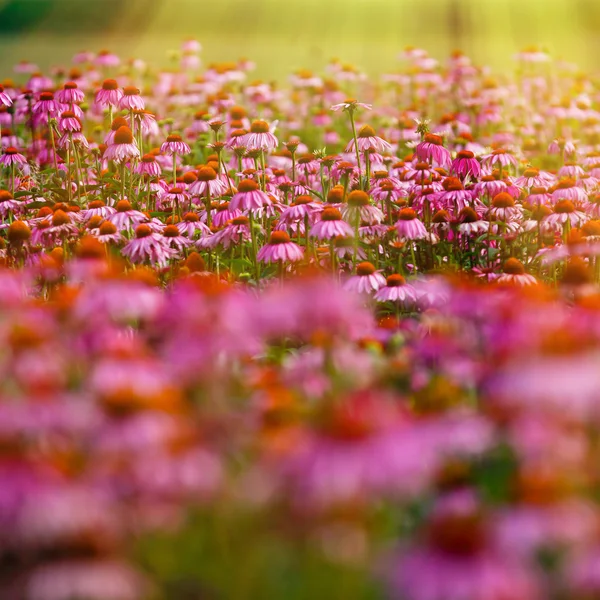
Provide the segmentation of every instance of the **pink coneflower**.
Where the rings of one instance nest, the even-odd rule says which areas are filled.
[[[39,100],[33,105],[33,112],[43,117],[47,118],[48,114],[53,115],[57,113],[61,110],[61,105],[54,98],[53,92],[48,91],[40,92]]]
[[[278,139],[271,133],[269,125],[266,121],[256,120],[251,124],[250,132],[243,137],[243,145],[249,150],[258,150],[267,151],[277,148],[278,144]]]
[[[475,185],[473,190],[478,197],[487,196],[492,198],[507,189],[507,185],[504,181],[496,179],[493,175],[484,175]]]
[[[590,218],[584,212],[577,210],[574,204],[571,200],[559,200],[554,207],[554,212],[543,219],[543,223],[547,225],[558,225],[563,226],[568,220],[572,227],[577,227]]]
[[[314,200],[311,196],[305,195],[300,195],[295,198],[293,203],[282,212],[279,219],[278,228],[284,228],[289,226],[297,225],[299,222],[303,228],[305,220],[309,225],[313,224],[319,213],[322,209],[322,205]]]
[[[342,215],[349,223],[360,223],[364,222],[371,225],[381,223],[384,218],[383,212],[377,207],[371,204],[369,195],[365,192],[361,190],[354,190],[348,195],[347,202],[342,209]]]
[[[489,222],[481,219],[473,208],[469,207],[465,207],[459,212],[458,219],[459,223],[458,228],[459,233],[466,235],[481,235],[489,230]]]
[[[392,146],[386,141],[376,135],[374,130],[370,125],[365,125],[360,130],[357,135],[356,143],[358,146],[359,151],[364,152],[368,150],[372,150],[379,153],[390,152],[392,151]],[[347,152],[353,152],[355,149],[355,141],[353,138],[347,146],[345,150]]]
[[[481,166],[478,161],[474,156],[473,152],[466,150],[462,150],[457,153],[456,157],[452,162],[451,169],[459,178],[464,179],[468,177],[475,179],[479,177],[481,173]]]
[[[162,153],[168,156],[177,155],[182,156],[191,153],[191,149],[188,144],[184,142],[179,134],[169,134],[165,142],[162,143],[160,149]]]
[[[173,187],[168,190],[168,192],[161,197],[161,202],[168,202],[170,206],[184,207],[189,201],[190,197],[188,193],[184,191],[181,187]]]
[[[0,105],[4,105],[4,106],[8,107],[12,106],[12,100],[8,94],[4,91],[4,86],[0,85]]]
[[[549,154],[563,154],[566,156],[570,156],[575,155],[577,151],[575,143],[571,140],[566,140],[559,138],[555,138],[549,145],[547,149]]]
[[[202,222],[197,214],[189,211],[188,213],[184,214],[182,220],[176,224],[177,228],[182,235],[185,234],[192,239],[196,233],[199,232],[206,235],[210,235],[210,229],[206,224]],[[213,218],[213,224],[217,227],[216,222],[216,218]]]
[[[16,214],[20,212],[25,208],[23,202],[14,199],[12,193],[6,190],[0,190],[0,216],[5,218],[10,214]]]
[[[161,173],[161,168],[156,159],[154,155],[150,154],[145,154],[138,163],[135,168],[135,172],[139,174],[143,174],[147,175],[152,178],[160,177]]]
[[[562,200],[566,199],[571,201],[574,203],[582,203],[587,201],[587,195],[584,189],[577,187],[575,179],[568,178],[562,180],[557,184],[552,192],[552,197],[554,201]]]
[[[494,196],[489,212],[490,216],[497,220],[507,222],[519,219],[522,213],[520,207],[516,206],[514,198],[506,192],[502,192]]]
[[[87,221],[89,219],[94,216],[99,216],[105,218],[110,215],[115,213],[116,209],[111,206],[107,206],[104,201],[100,200],[92,200],[87,206],[87,208],[83,209],[80,214],[83,221]]]
[[[359,102],[353,99],[348,99],[343,102],[338,104],[333,105],[329,108],[333,111],[343,111],[354,112],[358,108],[362,108],[368,110],[372,110],[372,106],[373,105]]]
[[[114,143],[114,138],[117,132],[120,127],[129,127],[128,121],[123,117],[118,116],[113,119],[109,131],[104,138],[104,142],[106,145],[110,145]]]
[[[302,260],[304,255],[303,249],[298,245],[290,240],[288,233],[283,231],[272,232],[268,243],[263,246],[257,254],[257,260],[268,263],[275,262],[296,262]]]
[[[212,217],[212,222],[213,226],[218,227],[222,227],[226,225],[228,221],[242,215],[241,210],[237,209],[233,210],[230,206],[230,202],[224,202],[219,204],[216,208],[215,212]]]
[[[111,222],[115,224],[119,230],[123,230],[131,228],[149,219],[144,213],[134,210],[129,200],[123,199],[118,201],[115,207],[116,211],[106,217]]]
[[[232,246],[251,241],[250,220],[245,216],[241,215],[230,220],[225,227],[210,237],[205,237],[197,242],[198,247],[203,248],[209,248],[213,249],[219,246],[226,250]]]
[[[330,240],[339,237],[352,237],[354,234],[354,230],[348,223],[343,220],[340,211],[334,207],[327,207],[320,213],[320,219],[314,224],[310,230],[310,236],[320,240]]]
[[[105,160],[111,160],[117,163],[125,162],[134,158],[139,158],[140,152],[134,140],[132,130],[125,126],[121,126],[116,132],[114,138],[114,143],[108,146],[105,151],[103,156]]]
[[[66,148],[72,145],[77,145],[87,149],[89,146],[88,140],[82,132],[75,132],[71,133],[64,133],[57,141],[57,146],[60,148]]]
[[[202,197],[209,196],[213,198],[219,197],[227,191],[228,187],[224,181],[218,178],[216,171],[211,166],[201,166],[197,172],[197,179],[190,186],[188,191],[193,196]]]
[[[532,275],[526,273],[523,265],[517,258],[510,258],[503,264],[503,273],[497,280],[499,284],[511,284],[519,286],[525,286],[538,284],[536,278]]]
[[[426,162],[418,162],[415,164],[411,164],[405,168],[403,176],[403,181],[414,181],[419,184],[421,184],[426,181],[430,181],[435,176],[436,172],[433,166]]]
[[[464,208],[473,204],[474,202],[473,195],[470,190],[466,190],[461,182],[458,178],[450,177],[446,177],[443,183],[443,187],[444,191],[439,193],[437,197],[440,206],[448,210],[452,210],[458,212]]]
[[[62,89],[56,92],[56,97],[59,102],[69,105],[75,103],[79,104],[84,101],[85,97],[85,93],[79,89],[77,83],[71,81],[65,83]]]
[[[61,133],[68,133],[79,132],[83,129],[80,121],[71,110],[62,112],[58,120],[58,127]]]
[[[156,116],[148,110],[143,110],[133,109],[133,123],[138,125],[138,127],[144,135],[148,135],[156,137],[160,134],[160,129],[156,120]]]
[[[98,240],[103,243],[113,243],[117,244],[123,241],[123,237],[114,224],[109,221],[104,221],[99,227],[92,230],[92,233],[97,236]]]
[[[440,167],[448,167],[451,163],[451,156],[449,150],[443,147],[443,137],[429,133],[426,133],[424,137],[423,141],[418,144],[415,149],[415,154],[420,160],[435,164]]]
[[[536,187],[544,187],[548,183],[548,179],[540,175],[539,169],[531,167],[528,167],[523,173],[522,175],[514,180],[514,184],[521,188],[525,188],[528,189]]]
[[[0,157],[0,164],[6,167],[10,167],[15,166],[19,167],[27,164],[27,160],[25,156],[19,153],[17,149],[13,147],[9,147],[4,150],[4,153]]]
[[[516,167],[518,163],[515,157],[505,149],[497,149],[491,153],[482,157],[482,164],[486,167],[492,167],[496,166],[502,170],[503,167],[509,167],[511,166]]]
[[[387,284],[384,276],[376,270],[372,263],[364,261],[358,264],[356,268],[356,275],[349,277],[344,283],[343,288],[348,291],[356,293],[361,293],[372,294]]]
[[[230,202],[230,210],[253,211],[257,211],[272,204],[271,200],[267,194],[259,189],[259,185],[256,181],[249,179],[242,179],[238,185],[238,192],[232,198]]]
[[[101,50],[94,59],[94,63],[99,66],[106,67],[114,67],[119,66],[121,61],[117,55],[107,50]]]
[[[427,239],[428,235],[427,231],[423,223],[419,219],[414,209],[410,208],[403,208],[399,214],[399,218],[395,225],[398,236],[401,238],[412,240],[421,239]]]
[[[120,99],[118,105],[119,109],[132,111],[135,110],[145,110],[145,104],[143,99],[140,94],[140,90],[134,86],[126,86],[123,90],[123,94]]]
[[[170,247],[175,249],[180,252],[191,245],[192,241],[188,238],[184,236],[176,225],[171,224],[166,226],[162,233],[162,234],[166,239],[166,244]]]
[[[142,263],[147,262],[162,267],[166,266],[171,258],[177,255],[177,251],[169,247],[167,238],[158,233],[152,231],[148,224],[141,224],[136,227],[135,232],[136,237],[128,242],[122,249],[122,255],[128,258],[135,263]]]
[[[113,79],[105,79],[100,90],[96,94],[95,101],[101,108],[114,107],[114,108],[118,107],[120,101],[123,95],[123,91],[119,87],[117,81]]]
[[[406,283],[404,276],[397,274],[393,274],[387,277],[385,286],[379,288],[374,298],[379,302],[392,302],[406,307],[415,304],[417,300],[417,293],[413,286]]]

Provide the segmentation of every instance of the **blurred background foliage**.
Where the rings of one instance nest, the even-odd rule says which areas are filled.
[[[549,50],[553,56],[580,64],[584,68],[593,68],[600,49],[600,1],[593,0],[0,0],[0,74],[8,76],[14,63],[23,59],[31,60],[43,68],[68,62],[75,51],[111,49],[123,58],[140,57],[152,62],[167,64],[167,51],[178,48],[182,39],[193,36],[203,43],[205,62],[224,61],[247,57],[258,63],[257,77],[282,78],[296,68],[320,70],[329,59],[336,57],[356,65],[375,75],[393,69],[399,52],[407,45],[421,46],[440,59],[453,49],[460,49],[473,56],[476,62],[488,64],[499,70],[512,69],[514,52],[530,45],[538,45]]]

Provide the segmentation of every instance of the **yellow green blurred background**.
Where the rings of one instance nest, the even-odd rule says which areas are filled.
[[[35,62],[43,68],[68,62],[75,51],[111,49],[124,58],[139,57],[157,64],[167,64],[166,52],[179,47],[182,38],[195,37],[203,44],[203,61],[208,62],[247,57],[257,62],[257,77],[280,79],[297,68],[321,69],[333,56],[352,63],[375,75],[395,68],[398,53],[407,45],[422,46],[441,59],[451,50],[460,49],[472,55],[478,63],[489,64],[499,70],[512,68],[514,52],[528,45],[541,45],[554,56],[578,63],[585,68],[595,68],[600,49],[600,0],[0,0],[0,77],[9,76],[14,62],[25,59]]]

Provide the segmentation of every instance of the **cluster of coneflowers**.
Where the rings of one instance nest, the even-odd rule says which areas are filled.
[[[418,600],[579,600],[600,597],[600,504],[599,500],[600,352],[600,92],[595,83],[533,48],[518,54],[518,77],[493,77],[459,53],[442,65],[417,48],[404,51],[402,68],[376,85],[356,68],[332,61],[323,77],[304,71],[291,76],[288,90],[247,80],[249,61],[200,66],[198,42],[184,43],[179,68],[155,72],[138,60],[124,65],[110,52],[78,54],[73,67],[44,75],[25,62],[0,86],[0,291],[0,596],[16,600],[125,600],[203,598],[320,598]]]

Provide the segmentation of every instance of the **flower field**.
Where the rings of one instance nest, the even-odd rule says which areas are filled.
[[[406,48],[393,71],[372,79],[352,65],[333,60],[319,73],[296,71],[281,85],[254,80],[251,60],[202,65],[198,41],[183,43],[177,68],[158,69],[140,59],[124,62],[109,51],[78,53],[66,67],[45,73],[22,61],[0,87],[0,600],[305,600],[588,600],[600,598],[600,94],[598,79],[531,47],[514,56],[514,75],[498,75],[457,51],[441,63],[419,48]]]

